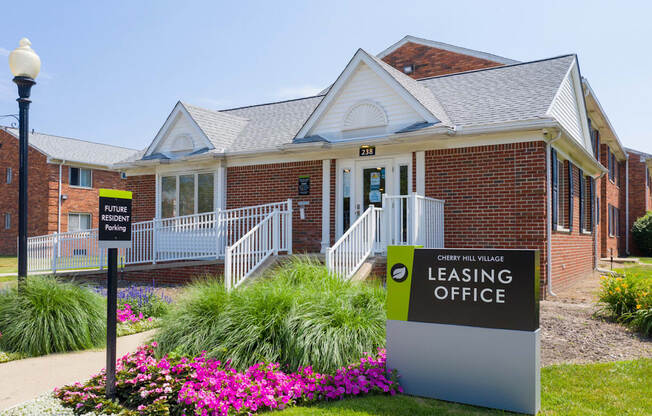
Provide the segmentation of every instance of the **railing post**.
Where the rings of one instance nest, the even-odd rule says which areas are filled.
[[[153,217],[152,222],[152,242],[151,240],[152,246],[151,252],[152,258],[152,264],[156,264],[157,256],[157,219]]]
[[[58,233],[56,233],[54,239],[53,253],[52,260],[52,273],[54,274],[56,273],[59,245],[59,237]]]
[[[327,270],[331,273],[333,272],[332,267],[332,260],[331,255],[332,257],[332,252],[333,248],[332,247],[328,247],[326,250],[325,255],[325,261]]]
[[[280,217],[279,219],[280,213],[277,207],[276,209],[275,207],[274,212],[272,219],[272,226],[273,248],[273,253],[276,257],[278,255],[280,238]],[[263,237],[266,238],[266,236]]]
[[[99,249],[99,244],[98,242],[99,260],[99,269],[102,270],[103,270],[103,265],[104,249],[100,248]],[[133,231],[132,234],[133,236]],[[99,239],[99,236],[98,237]]]
[[[231,288],[231,247],[227,246],[225,250],[224,274],[225,287],[228,292]]]
[[[217,255],[218,258],[222,253],[224,249],[223,235],[222,224],[222,209],[218,208],[215,214],[216,239]]]
[[[292,226],[293,220],[293,211],[292,200],[291,198],[287,200],[288,208],[288,215],[286,228],[287,232],[287,242],[288,254],[292,254],[292,249],[293,237],[292,230],[293,224]]]

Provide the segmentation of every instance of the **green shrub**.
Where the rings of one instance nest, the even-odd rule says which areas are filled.
[[[163,318],[164,322],[157,336],[160,354],[172,352],[185,355],[195,355],[206,350],[208,357],[231,361],[235,368],[244,369],[260,361],[273,361],[288,365],[293,369],[311,364],[316,371],[328,372],[354,361],[365,353],[384,345],[385,311],[385,294],[384,289],[367,284],[356,284],[333,277],[320,262],[306,258],[295,258],[252,285],[226,292],[221,281],[206,281],[193,284],[173,309],[172,313]]]
[[[65,283],[57,280],[53,277],[33,276],[27,278],[26,283],[20,289],[14,288],[0,293],[0,350],[22,353],[33,356],[84,349],[102,346],[105,340],[106,321],[106,304],[102,296],[85,287],[72,283]]]
[[[629,325],[646,336],[652,336],[652,274],[648,271],[644,272],[633,269],[633,271],[614,276],[602,276],[601,289],[599,299],[602,304],[604,309],[615,319]]]
[[[632,237],[636,245],[643,255],[648,256],[652,256],[652,211],[648,211],[645,215],[637,219],[632,226]]]

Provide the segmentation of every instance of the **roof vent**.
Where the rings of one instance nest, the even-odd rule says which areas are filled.
[[[408,64],[403,66],[403,72],[408,75],[413,73],[415,68],[414,64]]]

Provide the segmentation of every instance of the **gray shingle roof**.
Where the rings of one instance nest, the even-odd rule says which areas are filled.
[[[496,123],[546,117],[546,113],[574,59],[574,55],[570,55],[545,60],[436,77],[420,80],[420,84],[428,87],[443,105],[451,119],[452,123],[459,126]]]
[[[248,119],[231,114],[203,108],[181,102],[190,115],[204,132],[217,151],[221,152],[231,146],[248,123]]]
[[[377,62],[409,92],[446,125],[465,126],[547,118],[546,113],[571,65],[575,59],[573,54],[544,60],[485,69],[424,79],[416,81],[376,58],[371,56]],[[297,133],[324,97],[324,95],[218,111],[208,110],[184,104],[193,117],[215,144],[216,152],[236,152],[274,149],[281,145],[291,144]]]
[[[443,107],[439,101],[428,88],[422,85],[417,81],[372,55],[366,54],[377,63],[404,88],[413,96],[444,125],[450,125],[450,119]]]
[[[37,132],[29,133],[29,143],[30,145],[53,159],[63,160],[80,163],[108,167],[113,164],[134,155],[137,151],[133,149],[76,139],[51,135]],[[5,127],[4,130],[18,138],[19,134],[18,129]]]
[[[284,144],[291,143],[293,139],[303,124],[323,98],[323,96],[318,96],[307,98],[226,110],[222,112],[250,120],[231,147],[226,151],[234,152],[259,149],[269,149]]]

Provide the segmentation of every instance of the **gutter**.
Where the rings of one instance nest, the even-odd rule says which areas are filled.
[[[626,214],[625,212],[626,228],[625,252],[627,256],[630,254],[629,247],[629,154],[625,153],[626,157],[625,164],[626,170],[625,185],[626,191],[625,189],[626,202],[625,206]]]
[[[551,248],[552,240],[551,236],[552,234],[552,201],[551,194],[552,190],[551,183],[551,155],[552,143],[560,139],[562,135],[562,131],[558,130],[555,137],[546,141],[546,191],[547,195],[546,210],[546,224],[547,230],[546,234],[547,238],[546,251],[546,261],[547,265],[546,270],[547,292],[548,293],[553,296],[557,296],[552,289],[552,278],[551,280],[552,272],[552,252]],[[544,135],[544,140],[547,135],[547,131]]]

